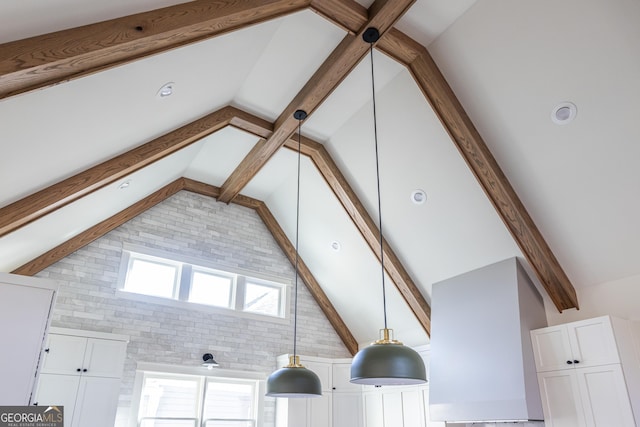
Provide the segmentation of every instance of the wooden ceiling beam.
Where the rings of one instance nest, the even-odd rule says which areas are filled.
[[[301,142],[300,152],[310,157],[316,167],[332,190],[376,257],[380,260],[379,228],[369,214],[323,145],[315,141],[302,137]],[[420,290],[404,267],[402,263],[385,239],[383,239],[384,267],[398,290],[427,334],[430,336],[430,320],[431,310],[429,305]],[[295,151],[298,149],[297,134],[291,139],[285,143],[285,147]]]
[[[197,0],[177,5],[29,38],[0,45],[0,99],[39,88],[56,84],[192,43],[210,38],[307,8],[310,0],[262,0],[230,1]]]
[[[70,203],[147,166],[233,123],[241,124],[246,121],[247,113],[232,107],[225,107],[217,111],[129,151],[104,162],[78,174],[28,196],[0,209],[0,237],[9,233]],[[268,125],[257,119],[256,123],[266,126]]]
[[[402,16],[415,0],[376,0],[369,10],[369,18],[356,35],[348,34],[330,55],[280,115],[275,123],[273,133],[268,139],[261,150],[252,152],[250,156],[246,156],[240,164],[227,179],[223,185],[219,200],[228,203],[233,199],[258,172],[295,131],[297,126],[297,121],[293,117],[293,113],[300,108],[310,114],[324,101],[351,71],[368,51],[370,45],[362,40],[361,35],[368,27],[376,27],[382,35]]]
[[[425,47],[416,42],[398,30],[392,29],[378,43],[377,48],[402,63],[407,67],[449,135],[528,261],[543,286],[559,311],[571,308],[578,308],[578,302],[575,290],[556,258],[505,175]]]
[[[220,193],[220,188],[185,178],[180,178],[133,205],[77,235],[60,245],[12,271],[13,274],[32,276],[106,234],[180,191],[185,190],[216,198]],[[358,343],[336,310],[303,260],[299,260],[299,274],[304,283],[349,352],[354,356],[358,350]],[[243,195],[234,198],[234,203],[253,209],[261,218],[291,263],[295,263],[295,248],[286,236],[280,226],[267,207],[263,202]]]
[[[184,183],[182,178],[180,178],[129,207],[121,211],[107,219],[91,227],[52,249],[23,265],[15,269],[10,273],[31,276],[32,276],[106,234],[121,225],[183,189]]]

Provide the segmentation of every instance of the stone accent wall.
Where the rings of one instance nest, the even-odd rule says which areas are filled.
[[[273,321],[266,317],[258,320],[229,313],[220,314],[137,301],[118,297],[116,292],[123,249],[123,245],[136,245],[214,263],[229,272],[239,268],[244,273],[255,272],[255,277],[280,277],[284,283],[293,283],[293,268],[259,217],[252,209],[220,203],[209,197],[182,191],[43,271],[38,276],[58,280],[60,288],[52,319],[52,326],[130,335],[116,423],[117,427],[128,426],[136,362],[150,362],[189,366],[199,365],[203,353],[213,352],[221,368],[265,373],[265,377],[275,369],[276,355],[292,352],[293,332],[292,324]],[[348,352],[304,285],[300,281],[298,308],[298,352],[305,355],[327,357],[350,357]],[[264,418],[266,427],[274,426],[274,399],[266,398]]]

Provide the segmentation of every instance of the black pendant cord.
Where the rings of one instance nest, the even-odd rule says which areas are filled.
[[[297,186],[296,209],[296,222],[295,245],[295,276],[294,299],[294,344],[293,349],[294,361],[297,354],[297,317],[298,295],[298,270],[299,256],[298,252],[299,232],[300,193],[300,180],[301,158],[301,135],[300,137],[302,119],[298,119],[298,148],[297,171]]]
[[[371,75],[372,88],[373,110],[374,134],[376,169],[378,208],[379,230],[380,252],[381,272],[383,305],[384,321],[384,328],[387,329],[386,298],[386,294],[384,268],[384,255],[383,244],[382,221],[381,198],[380,182],[379,161],[378,139],[376,107],[375,88],[374,74],[373,55],[373,43],[370,43]]]

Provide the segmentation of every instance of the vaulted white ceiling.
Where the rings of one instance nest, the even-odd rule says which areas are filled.
[[[541,1],[478,0],[474,1],[418,0],[396,26],[429,50],[576,289],[639,274],[637,243],[640,239],[640,202],[635,195],[640,186],[639,149],[636,121],[640,114],[640,4],[637,0]],[[230,104],[273,123],[347,33],[313,11],[306,10],[46,88],[0,100],[0,181],[0,208]],[[427,300],[433,283],[512,256],[523,255],[406,67],[376,50],[374,56],[377,97],[383,225],[384,235]],[[10,271],[182,176],[220,187],[259,138],[229,126],[184,149],[0,238],[0,271]],[[300,253],[359,343],[375,339],[382,324],[379,262],[311,161],[304,159],[301,186]],[[372,217],[377,219],[369,60],[367,56],[303,124],[302,134],[324,145]],[[1,43],[179,3],[163,1],[112,2],[53,0],[46,3],[12,0],[0,4]],[[240,193],[264,201],[292,241],[295,228],[295,153],[283,147]],[[393,286],[388,286],[390,323],[399,338],[412,345],[426,342],[428,337]],[[559,127],[549,119],[554,105],[568,100],[578,105],[577,119]],[[412,204],[409,194],[417,188],[427,192],[426,204]],[[161,86],[173,81],[175,94],[164,99],[156,95]],[[339,253],[330,248],[333,240],[342,244]],[[125,179],[132,183],[125,191],[118,188]]]

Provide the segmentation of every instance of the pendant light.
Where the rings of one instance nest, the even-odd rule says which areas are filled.
[[[300,171],[301,149],[301,123],[307,117],[307,113],[302,110],[298,110],[294,113],[294,117],[298,122],[298,143],[297,178],[297,204],[296,208],[295,261],[294,321],[294,334],[293,355],[289,356],[289,363],[284,367],[277,370],[270,375],[267,380],[266,391],[266,395],[274,397],[297,398],[319,397],[322,395],[320,378],[313,372],[301,365],[296,346],[297,328],[298,275],[298,263],[299,259],[298,248],[300,197]]]
[[[377,185],[379,228],[380,257],[382,276],[382,287],[384,322],[384,329],[380,330],[381,338],[358,352],[353,359],[351,367],[351,382],[356,384],[375,385],[403,385],[418,384],[426,382],[426,372],[423,360],[416,351],[393,338],[393,331],[387,327],[384,259],[382,225],[378,145],[373,58],[373,45],[379,38],[379,31],[374,28],[368,28],[363,34],[364,41],[370,44],[371,72],[373,99],[373,111],[374,133]]]

